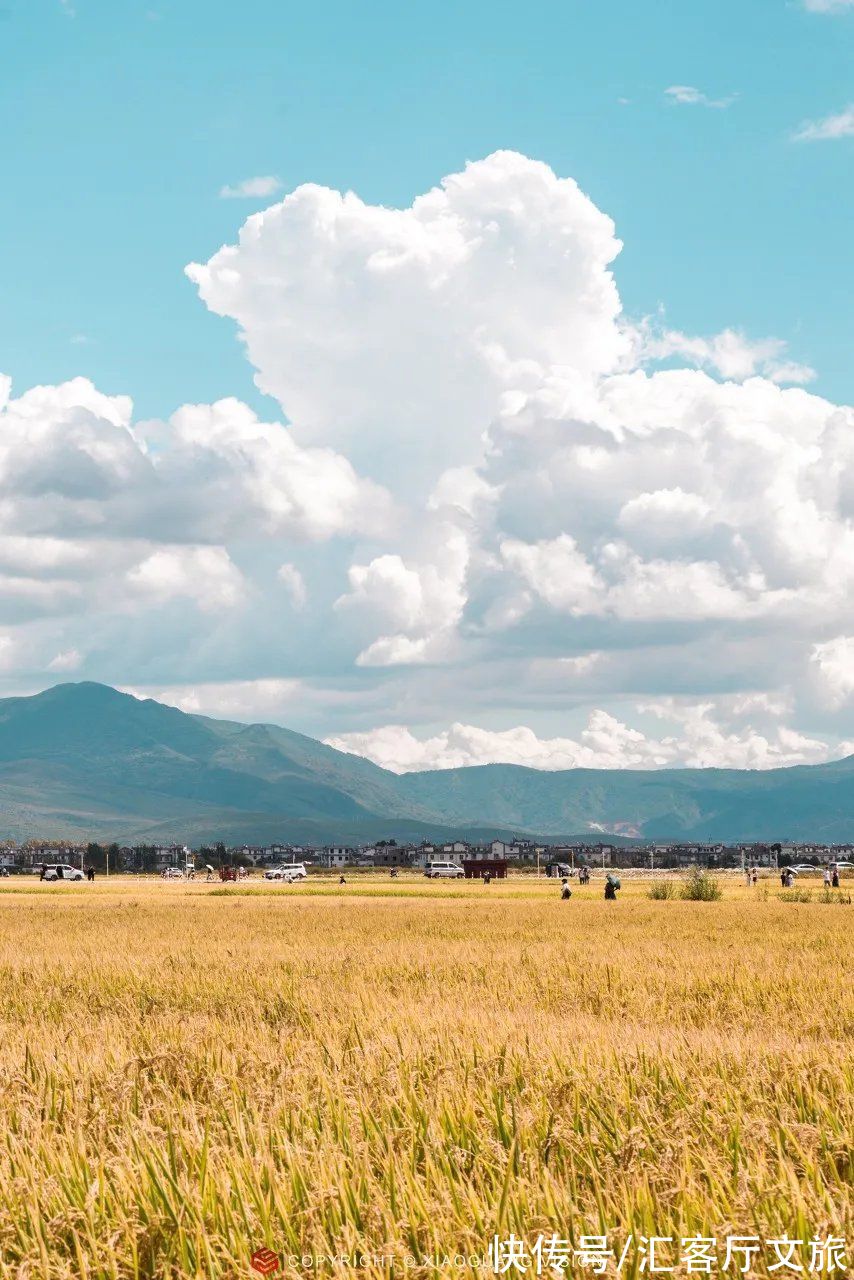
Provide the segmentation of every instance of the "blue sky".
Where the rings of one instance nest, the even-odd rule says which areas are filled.
[[[854,751],[854,424],[851,366],[854,0],[706,0],[645,6],[629,0],[299,5],[273,0],[0,0],[3,197],[0,206],[0,693],[30,692],[62,679],[97,679],[212,715],[279,721],[399,769],[510,760],[542,767],[692,764],[761,767],[819,760]],[[248,182],[255,196],[224,196]]]
[[[789,136],[801,122],[841,111],[854,97],[854,13],[810,13],[796,0],[693,0],[689,5],[541,0],[537,3],[295,4],[278,0],[72,0],[3,0],[4,201],[0,205],[1,278],[0,348],[17,387],[87,373],[105,390],[132,394],[141,415],[166,414],[182,401],[236,394],[254,401],[250,370],[234,341],[232,326],[207,315],[181,273],[186,261],[205,258],[231,237],[246,210],[266,203],[218,200],[220,187],[257,174],[277,174],[286,191],[307,180],[355,190],[367,201],[403,205],[442,176],[500,147],[515,148],[571,175],[614,220],[626,246],[616,270],[624,307],[636,317],[664,305],[669,323],[689,332],[711,332],[733,324],[756,338],[770,334],[789,340],[792,355],[817,369],[816,390],[850,399],[852,155],[852,142],[793,144]],[[728,109],[671,105],[663,91],[674,84],[694,86],[713,99],[739,94]]]

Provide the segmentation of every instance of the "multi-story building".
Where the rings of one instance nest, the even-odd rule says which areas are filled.
[[[413,865],[417,850],[412,845],[400,845],[393,841],[381,841],[374,845],[361,850],[362,855],[368,859],[372,865],[379,867],[409,867]]]
[[[321,853],[321,865],[330,868],[338,868],[350,865],[356,860],[357,850],[350,846],[326,846]]]

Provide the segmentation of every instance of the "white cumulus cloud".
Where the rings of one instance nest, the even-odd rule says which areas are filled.
[[[807,142],[835,140],[847,137],[854,136],[854,105],[850,105],[840,112],[815,120],[805,122],[791,135],[794,141]]]
[[[358,197],[307,184],[245,222],[237,244],[224,247],[207,262],[187,268],[208,308],[238,321],[260,387],[282,403],[298,440],[334,443],[366,474],[425,495],[448,467],[472,465],[482,458],[485,434],[506,390],[536,382],[553,362],[569,363],[580,377],[593,378],[618,366],[629,345],[616,321],[621,307],[609,265],[620,249],[613,224],[570,179],[559,179],[546,165],[502,151],[451,176],[403,210],[366,205]]]
[[[264,419],[236,399],[179,406],[166,421],[139,421],[127,396],[105,396],[82,377],[12,397],[8,379],[0,377],[0,619],[18,679],[71,670],[165,693],[179,705],[290,722],[405,767],[506,758],[543,767],[724,763],[761,767],[831,756],[850,737],[849,640],[854,632],[854,412],[802,388],[813,371],[778,338],[748,338],[734,323],[716,335],[697,338],[624,315],[614,272],[621,246],[613,223],[571,179],[516,153],[499,152],[448,176],[401,209],[371,205],[355,195],[306,184],[246,220],[231,243],[187,270],[209,310],[236,321],[260,387],[282,407]],[[669,98],[683,106],[725,102],[675,84]]]
[[[848,701],[854,693],[854,636],[840,635],[828,640],[815,644],[812,649],[810,657],[816,668],[825,693],[832,704],[841,705]]]
[[[541,738],[529,727],[519,726],[503,731],[487,730],[463,723],[453,723],[447,731],[421,739],[404,726],[393,723],[368,732],[356,732],[327,739],[328,745],[363,756],[396,773],[502,763],[554,771],[577,768],[610,769],[647,769],[667,766],[718,767],[749,769],[779,767],[805,761],[817,762],[837,757],[850,749],[850,742],[831,747],[824,741],[807,737],[780,725],[764,733],[747,724],[734,731],[718,722],[713,703],[683,706],[671,702],[640,709],[674,721],[671,732],[656,736],[631,727],[602,709],[593,709],[577,738]]]
[[[354,613],[382,632],[361,651],[356,660],[360,666],[385,666],[423,663],[443,656],[466,603],[465,580],[469,557],[467,542],[460,532],[449,529],[435,553],[435,562],[408,564],[397,554],[384,554],[366,564],[353,564],[348,572],[351,590],[336,601],[336,609],[342,613]]]
[[[183,547],[157,549],[127,573],[127,580],[133,592],[155,603],[163,603],[179,597],[185,597],[195,601],[205,612],[234,607],[245,599],[245,586],[242,576],[223,547]]]

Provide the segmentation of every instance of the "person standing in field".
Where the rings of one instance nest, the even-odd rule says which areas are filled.
[[[829,867],[825,867],[823,874],[823,883],[825,888],[827,889],[831,887],[831,875]]]
[[[758,879],[758,869],[754,866],[752,870],[751,881],[752,885],[756,886]]]
[[[561,897],[562,900],[568,900],[571,896],[571,890],[567,878],[563,878],[562,882]]]
[[[834,863],[831,876],[831,886],[837,890],[840,886],[839,871],[837,866]]]
[[[752,884],[751,870],[749,866],[745,865],[745,882],[748,887]]]
[[[609,872],[606,878],[604,895],[606,900],[615,900],[617,891],[621,887],[619,879]]]

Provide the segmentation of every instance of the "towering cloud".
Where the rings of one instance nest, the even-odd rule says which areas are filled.
[[[558,179],[547,166],[504,151],[466,168],[400,211],[366,205],[356,196],[307,185],[243,224],[238,244],[222,248],[207,264],[187,267],[210,310],[236,319],[261,388],[279,400],[300,441],[320,441],[340,447],[366,473],[423,495],[445,468],[482,461],[486,434],[507,393],[538,385],[549,368],[566,365],[588,382],[614,369],[628,353],[629,344],[619,325],[620,301],[609,267],[620,248],[612,222],[568,179]]]
[[[208,701],[197,689],[239,687],[241,706],[275,682],[302,680],[305,728],[338,727],[338,739],[398,765],[503,758],[537,763],[788,763],[844,750],[854,686],[848,671],[854,570],[854,413],[787,383],[812,377],[774,338],[752,342],[735,329],[698,339],[625,317],[612,270],[620,248],[613,224],[572,181],[525,157],[502,151],[451,176],[403,210],[371,206],[352,195],[306,185],[244,222],[237,242],[187,270],[210,310],[236,321],[259,386],[280,403],[282,422],[263,422],[236,400],[182,407],[165,423],[133,423],[129,400],[103,396],[82,380],[4,400],[0,456],[6,498],[0,512],[0,620],[11,626],[9,653],[29,652],[36,671],[74,654],[73,670]],[[134,665],[123,677],[103,655],[107,644]]]

